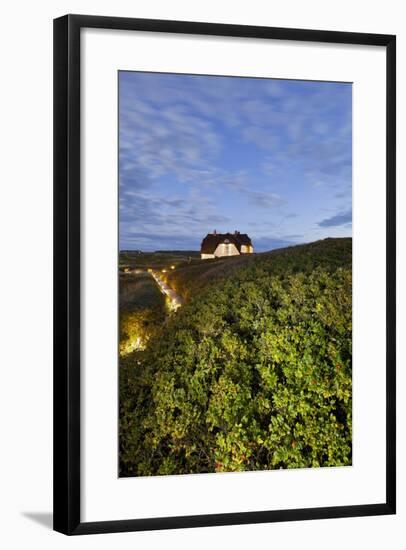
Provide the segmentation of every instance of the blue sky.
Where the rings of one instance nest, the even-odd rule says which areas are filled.
[[[120,249],[163,250],[198,250],[203,237],[215,229],[219,232],[238,231],[249,234],[257,252],[329,237],[351,236],[352,201],[352,86],[348,83],[340,83],[130,72],[119,72],[119,233]]]

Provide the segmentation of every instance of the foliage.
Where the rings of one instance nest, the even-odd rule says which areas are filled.
[[[120,346],[120,355],[126,355],[132,351],[144,349],[149,339],[158,331],[160,326],[164,320],[164,313],[161,307],[153,307],[155,308],[137,309],[133,311],[125,311],[120,314],[120,332],[119,336]]]
[[[135,352],[120,360],[120,475],[124,476],[350,465],[351,461],[351,398],[352,318],[351,295],[351,239],[330,239],[322,242],[257,256],[225,278],[215,278],[203,287],[198,284],[194,296],[152,336],[145,351]]]
[[[200,263],[200,253],[196,251],[160,251],[152,252],[130,251],[121,251],[119,257],[119,263],[120,269],[128,268],[132,269],[137,268],[145,269],[150,268],[158,269],[168,267],[171,265],[188,265],[191,263],[196,262]]]
[[[120,290],[120,312],[159,307],[163,307],[165,301],[163,296],[156,284],[148,273],[142,273],[138,274],[129,274],[121,275],[119,280]]]
[[[126,355],[135,350],[139,350],[144,348],[148,340],[153,336],[165,319],[165,299],[150,275],[146,273],[123,275],[120,278],[120,312],[119,325],[120,355]]]
[[[338,266],[351,264],[352,242],[351,238],[334,239],[330,238],[308,244],[285,248],[258,254],[249,254],[205,260],[197,264],[195,263],[181,265],[176,271],[168,274],[168,281],[171,286],[186,299],[190,298],[197,292],[211,284],[232,276],[242,268],[254,263],[267,269],[270,274],[284,273],[288,269],[303,271],[312,269],[318,265],[323,266],[330,270]]]

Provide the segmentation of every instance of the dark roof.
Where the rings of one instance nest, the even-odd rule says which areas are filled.
[[[248,246],[252,246],[251,240],[247,234],[235,233],[229,233],[221,234],[217,233],[208,234],[202,241],[201,246],[201,253],[209,254],[213,254],[219,244],[223,243],[227,240],[235,245],[239,252],[241,252],[241,246],[244,245]]]

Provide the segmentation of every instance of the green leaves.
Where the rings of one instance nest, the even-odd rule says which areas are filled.
[[[349,465],[351,461],[352,421],[352,373],[351,242],[345,244],[333,240],[317,246],[296,247],[272,256],[261,255],[222,281],[218,279],[197,292],[149,341],[145,351],[132,353],[120,360],[120,465],[122,475],[147,475]]]

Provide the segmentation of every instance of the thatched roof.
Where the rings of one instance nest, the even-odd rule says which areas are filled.
[[[236,246],[237,250],[241,253],[241,246],[244,245],[248,246],[252,246],[251,240],[247,234],[242,234],[238,232],[233,233],[224,233],[226,234],[214,233],[209,234],[202,240],[201,247],[201,253],[208,254],[214,254],[215,251],[218,245],[224,243],[232,243]]]

